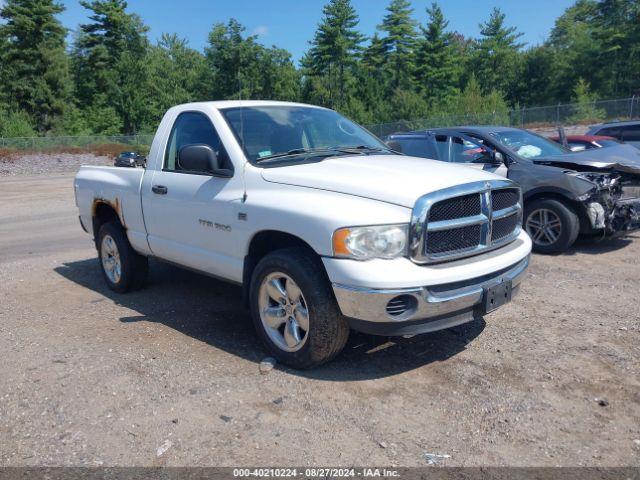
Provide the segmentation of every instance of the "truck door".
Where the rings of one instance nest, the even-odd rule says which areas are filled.
[[[449,161],[456,163],[463,163],[470,167],[487,171],[506,177],[508,170],[504,162],[495,160],[493,148],[485,143],[482,139],[468,135],[454,135],[450,137],[449,150]]]
[[[211,120],[204,112],[182,112],[176,119],[171,130],[164,153],[150,183],[143,185],[143,207],[150,248],[155,256],[189,267],[227,278],[241,278],[241,262],[236,259],[236,245],[233,240],[234,218],[234,207],[232,202],[242,197],[242,182],[238,171],[230,178],[215,177],[206,172],[185,171],[179,166],[178,157],[181,148],[187,145],[202,144],[208,145],[216,152],[222,168],[234,169],[225,148]]]

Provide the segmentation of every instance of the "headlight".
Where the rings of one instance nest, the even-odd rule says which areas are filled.
[[[366,260],[374,258],[390,259],[406,255],[407,251],[407,239],[408,225],[385,225],[381,226],[367,226],[343,228],[335,231],[333,235],[333,250],[335,256],[351,258],[359,260]]]

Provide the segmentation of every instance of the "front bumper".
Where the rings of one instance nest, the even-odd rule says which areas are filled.
[[[333,289],[342,313],[348,318],[352,328],[367,333],[383,335],[410,335],[446,329],[472,320],[483,315],[483,301],[485,292],[488,287],[510,281],[512,286],[512,296],[516,294],[528,267],[530,256],[528,255],[523,259],[503,269],[472,279],[437,285],[394,289],[372,289],[333,283]],[[402,313],[391,315],[389,310],[394,301],[409,307]]]

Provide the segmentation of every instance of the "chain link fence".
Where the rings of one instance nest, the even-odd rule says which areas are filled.
[[[552,127],[558,125],[587,125],[606,121],[635,119],[640,118],[640,95],[629,98],[581,103],[559,104],[554,106],[532,107],[500,112],[494,112],[475,114],[451,115],[441,114],[415,120],[405,120],[388,123],[369,125],[368,129],[381,138],[393,133],[460,125],[501,125],[531,128]],[[139,151],[149,149],[154,135],[111,136],[97,135],[92,136],[27,137],[13,138],[0,138],[0,149],[41,151],[80,150],[88,150],[107,145]]]
[[[17,150],[42,151],[78,150],[91,149],[97,147],[109,145],[114,146],[121,146],[124,151],[128,148],[135,150],[143,149],[150,147],[154,135],[110,136],[99,135],[95,136],[69,136],[47,137],[32,137],[0,138],[0,149]]]
[[[635,96],[630,98],[577,103],[561,104],[549,106],[521,108],[502,112],[494,112],[475,114],[449,115],[435,115],[431,117],[421,119],[369,125],[368,129],[381,138],[394,133],[432,128],[466,125],[497,125],[514,126],[524,128],[532,128],[553,127],[559,125],[587,125],[610,121],[627,120],[640,118],[640,96]]]

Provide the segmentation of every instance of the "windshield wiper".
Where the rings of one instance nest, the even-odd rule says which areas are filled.
[[[391,151],[391,150],[378,147],[363,145],[357,146],[339,146],[320,148],[300,148],[289,150],[290,151],[265,156],[257,159],[256,163],[278,159],[290,156],[303,155],[314,155],[318,154],[322,155],[331,156],[339,155],[340,153],[357,154],[363,154],[367,152],[378,152]]]
[[[359,152],[376,152],[391,151],[391,149],[372,146],[366,145],[359,145],[357,146],[343,146],[335,147],[335,149],[340,151],[349,153],[354,151]]]
[[[297,149],[293,149],[286,152],[279,153],[266,156],[256,159],[256,163],[282,158],[289,156],[303,155],[310,154],[323,154],[332,155],[336,154],[336,149],[324,148],[311,149],[303,148],[299,148]]]

